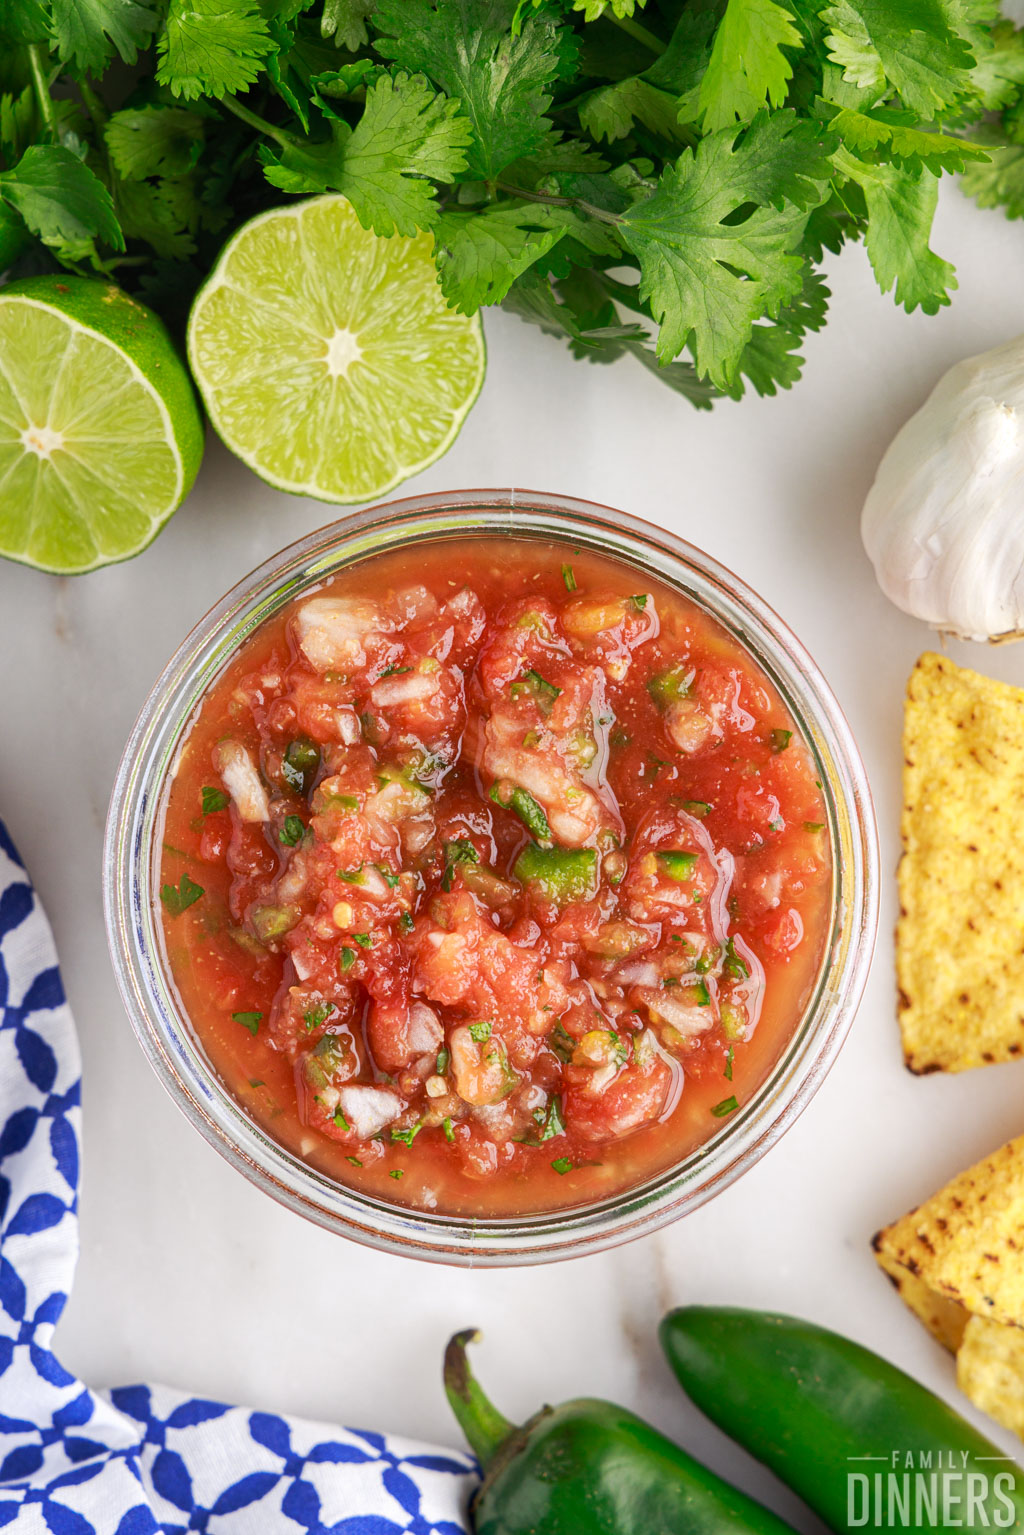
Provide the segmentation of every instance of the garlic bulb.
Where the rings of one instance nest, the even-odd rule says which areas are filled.
[[[897,606],[941,630],[965,639],[996,640],[1024,635],[1024,341],[1024,336],[953,366],[941,379],[925,403],[902,427],[883,457],[862,514],[862,537],[882,589]]]

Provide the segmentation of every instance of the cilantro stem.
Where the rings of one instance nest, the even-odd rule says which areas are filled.
[[[261,134],[270,137],[283,147],[292,146],[296,141],[292,135],[271,124],[240,103],[236,98],[225,95],[220,103],[241,120]]]
[[[635,40],[660,56],[664,50],[664,43],[655,34],[631,17],[619,16],[606,11],[603,17]]]
[[[567,197],[530,191],[499,180],[496,184],[498,189],[524,201],[548,205],[578,209],[599,221],[615,225],[621,221],[619,216],[577,197]]]
[[[84,79],[77,82],[83,104],[92,123],[99,135],[108,119],[109,115],[105,104],[90,83]]]
[[[50,93],[44,61],[43,44],[31,44],[27,49],[35,94],[43,120],[51,140],[56,143],[59,137],[57,119],[53,101]]]

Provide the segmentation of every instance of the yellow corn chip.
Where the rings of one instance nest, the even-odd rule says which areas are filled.
[[[899,869],[900,916],[897,927],[897,969],[900,1019],[906,1063],[913,1072],[956,1071],[1015,1057],[1024,1051],[1024,691],[958,666],[930,652],[919,659],[908,683],[904,731],[903,855]]]
[[[873,1243],[879,1261],[892,1278],[906,1275],[918,1280],[938,1298],[959,1303],[967,1312],[1018,1325],[1024,1324],[1024,1137],[1017,1138],[957,1177],[926,1202],[877,1234]],[[926,1319],[908,1294],[908,1303]],[[940,1337],[940,1328],[930,1328]]]
[[[974,1316],[968,1321],[957,1357],[957,1382],[960,1389],[973,1403],[1002,1425],[1024,1438],[1024,1330]]]
[[[903,1299],[940,1342],[957,1356],[959,1386],[977,1406],[1024,1437],[1024,1137],[1019,1137],[957,1177],[924,1204],[876,1234],[873,1244],[878,1262],[897,1287]]]

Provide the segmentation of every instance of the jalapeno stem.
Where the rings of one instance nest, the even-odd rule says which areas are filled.
[[[514,1425],[495,1408],[483,1392],[471,1370],[467,1355],[467,1345],[480,1337],[477,1329],[467,1329],[454,1335],[449,1341],[445,1352],[443,1372],[444,1387],[450,1405],[471,1448],[485,1469],[499,1448],[514,1430]]]

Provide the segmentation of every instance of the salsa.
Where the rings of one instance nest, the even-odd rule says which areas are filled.
[[[820,967],[831,908],[830,851],[823,798],[812,761],[770,680],[715,620],[677,593],[610,558],[537,541],[489,538],[376,555],[306,592],[253,632],[201,702],[184,739],[167,796],[160,883],[167,955],[183,1007],[215,1069],[252,1118],[283,1145],[332,1178],[395,1202],[458,1215],[510,1216],[585,1203],[631,1187],[680,1160],[721,1127],[764,1079],[797,1024]]]

